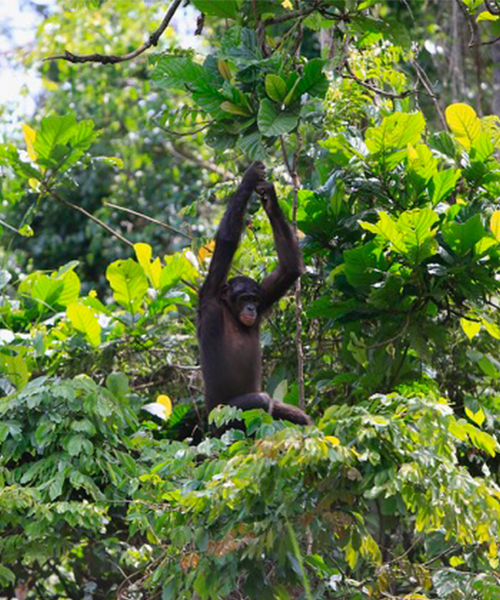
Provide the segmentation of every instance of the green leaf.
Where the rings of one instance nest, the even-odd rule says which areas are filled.
[[[197,276],[197,270],[189,260],[181,253],[171,255],[166,255],[164,258],[166,263],[161,274],[160,285],[162,289],[169,289],[175,286],[182,280],[192,281]]]
[[[426,208],[424,209],[417,209],[403,212],[400,216],[397,223],[397,227],[406,245],[406,254],[412,264],[416,266],[437,252],[437,244],[434,238],[436,233],[434,226],[439,219],[438,215],[430,209]]]
[[[328,79],[323,71],[323,67],[326,61],[316,58],[309,61],[305,66],[301,77],[298,82],[294,95],[295,99],[306,93],[314,97],[324,97],[328,89],[329,85]]]
[[[237,19],[239,12],[238,4],[236,0],[219,0],[215,1],[211,0],[191,0],[195,7],[203,13],[207,15],[233,19]]]
[[[448,106],[445,112],[447,122],[457,141],[468,151],[469,151],[474,143],[479,137],[481,133],[481,122],[473,108],[463,103],[458,103]]]
[[[373,241],[352,250],[344,251],[343,255],[345,263],[345,275],[349,284],[356,288],[367,288],[380,281],[382,276],[381,268],[383,259],[380,249]]]
[[[442,230],[443,240],[449,245],[451,249],[460,254],[464,254],[470,251],[486,234],[485,230],[482,223],[480,215],[476,214],[464,223],[453,222],[443,225]]]
[[[70,113],[62,116],[56,115],[45,117],[42,120],[40,129],[37,133],[34,143],[34,149],[39,158],[49,159],[57,146],[61,146],[67,144],[73,135],[73,129],[76,125],[76,119],[75,115]]]
[[[153,70],[152,79],[163,87],[185,91],[189,89],[194,90],[206,90],[212,88],[208,80],[208,74],[203,66],[193,61],[190,57],[176,56],[170,56],[166,55],[159,58]]]
[[[279,136],[289,132],[296,128],[298,121],[298,117],[294,114],[278,111],[270,100],[264,98],[260,104],[257,121],[259,129],[263,135],[270,137]]]
[[[0,583],[3,587],[7,587],[10,584],[14,584],[16,580],[16,576],[15,575],[10,569],[5,566],[1,564],[0,565]]]
[[[136,311],[140,306],[148,290],[148,284],[147,279],[141,266],[132,259],[119,260],[109,265],[106,272],[106,276],[114,292],[114,298],[118,303],[132,312]]]
[[[262,137],[259,132],[255,132],[248,135],[241,137],[236,146],[246,155],[249,160],[265,160],[267,157],[267,152],[262,142]]]
[[[18,390],[23,388],[28,382],[31,374],[28,368],[26,361],[19,355],[15,355],[0,354],[0,365],[1,369],[12,383]]]
[[[272,74],[267,74],[265,80],[265,86],[266,92],[270,99],[280,104],[284,101],[287,94],[287,87],[285,81],[279,76]]]
[[[434,174],[430,183],[429,188],[431,195],[431,201],[433,206],[435,206],[440,202],[447,198],[451,192],[455,189],[457,183],[461,175],[461,169],[448,169]]]
[[[220,108],[225,112],[239,116],[247,117],[252,115],[251,114],[246,107],[239,106],[233,103],[228,101],[221,102]]]
[[[129,381],[127,375],[121,372],[112,372],[107,376],[106,381],[106,387],[117,397],[121,398],[125,396],[129,391]]]
[[[409,144],[415,144],[421,141],[421,134],[425,127],[425,119],[420,111],[415,113],[396,113],[384,118],[381,125],[375,128],[368,128],[366,134],[366,145],[371,153],[384,152],[394,149],[405,148]]]
[[[75,329],[83,333],[92,346],[97,347],[101,341],[101,327],[98,322],[93,310],[83,305],[73,304],[67,307],[68,318]]]

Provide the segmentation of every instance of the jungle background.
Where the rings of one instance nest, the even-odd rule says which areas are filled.
[[[324,599],[500,599],[500,465],[497,429],[500,422],[500,3],[496,0],[211,0],[136,2],[124,0],[26,0],[21,4],[33,41],[18,45],[8,18],[1,26],[1,67],[29,82],[0,107],[0,598],[24,600]],[[277,399],[305,407],[316,423],[307,429],[276,421],[262,411],[204,410],[196,338],[197,294],[209,263],[217,224],[245,168],[253,160],[264,160],[283,208],[298,233],[307,271],[295,291],[282,300],[263,328],[265,387]],[[270,227],[256,197],[250,211],[234,271],[260,278],[277,264]],[[237,416],[244,420],[246,431],[230,429],[219,438],[211,435],[209,421],[221,427]]]

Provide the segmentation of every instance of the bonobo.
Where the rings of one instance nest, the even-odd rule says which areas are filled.
[[[231,405],[244,410],[261,408],[269,412],[273,417],[304,425],[311,423],[310,418],[299,408],[271,399],[269,395],[261,391],[261,351],[259,333],[261,319],[275,302],[281,298],[304,271],[297,240],[280,209],[273,184],[265,181],[265,165],[255,161],[247,170],[235,194],[230,199],[228,207],[217,232],[215,248],[207,277],[200,291],[198,329],[202,371],[205,385],[205,401],[209,411],[219,404]],[[246,208],[253,190],[259,195],[271,224],[279,263],[276,269],[259,284],[249,277],[240,276],[227,280],[231,264],[239,243],[243,227]]]

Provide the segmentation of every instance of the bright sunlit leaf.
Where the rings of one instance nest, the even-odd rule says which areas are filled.
[[[477,321],[473,321],[465,318],[460,318],[460,324],[462,329],[469,339],[472,340],[480,331],[481,327],[481,323]]]
[[[497,210],[492,213],[490,220],[490,229],[492,232],[494,236],[497,241],[500,241],[500,210]]]
[[[34,148],[34,145],[36,137],[36,131],[29,126],[25,124],[23,124],[22,128],[25,141],[29,158],[33,161],[37,161],[37,154]]]
[[[468,152],[471,149],[472,145],[479,137],[481,133],[481,122],[473,108],[463,103],[456,103],[447,107],[446,112],[446,120],[456,139]]]

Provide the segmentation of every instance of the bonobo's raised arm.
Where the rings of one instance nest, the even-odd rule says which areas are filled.
[[[273,183],[264,182],[258,184],[256,191],[261,197],[263,205],[271,224],[279,262],[277,268],[263,280],[261,286],[263,293],[261,308],[263,312],[283,296],[298,278],[303,274],[304,270],[302,259],[296,236],[287,222],[279,205]]]
[[[228,207],[219,226],[216,237],[215,248],[207,277],[202,287],[200,295],[205,297],[218,294],[226,280],[233,258],[238,246],[243,228],[245,211],[252,192],[256,189],[257,184],[263,181],[265,173],[265,166],[262,162],[256,161],[247,169],[239,186],[234,194],[230,199]]]

